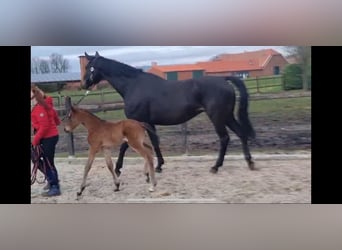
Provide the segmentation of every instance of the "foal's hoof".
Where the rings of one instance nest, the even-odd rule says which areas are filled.
[[[114,184],[116,185],[116,189],[115,187],[114,192],[116,192],[120,191],[119,186],[120,188],[120,183],[118,184]]]
[[[146,175],[146,183],[149,183],[150,181],[149,175]]]
[[[155,170],[156,172],[161,173],[162,172],[162,168],[161,167],[157,167]]]
[[[213,167],[210,169],[210,173],[216,174],[218,172],[218,168],[217,167]]]

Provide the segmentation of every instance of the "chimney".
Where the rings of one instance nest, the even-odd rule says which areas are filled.
[[[80,67],[81,85],[83,85],[83,80],[85,73],[86,66],[88,62],[88,61],[85,56],[79,56],[80,60]]]

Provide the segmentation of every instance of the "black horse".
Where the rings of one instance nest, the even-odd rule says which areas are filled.
[[[244,156],[250,169],[254,170],[254,163],[251,156],[248,145],[248,138],[255,138],[255,133],[248,116],[248,93],[243,81],[236,77],[232,76],[223,77],[209,76],[204,76],[200,78],[178,81],[165,80],[160,77],[114,60],[101,57],[97,51],[94,57],[84,53],[88,61],[84,78],[83,88],[87,89],[103,80],[107,80],[118,93],[122,96],[125,105],[124,109],[126,117],[132,119],[147,123],[156,131],[155,125],[174,125],[183,123],[191,119],[202,112],[206,112],[214,126],[217,134],[220,139],[220,150],[218,158],[215,165],[209,170],[215,174],[220,166],[222,166],[230,138],[226,126],[227,126],[241,139]],[[149,136],[153,145],[158,161],[156,171],[161,172],[164,160],[160,150],[158,137],[153,133],[149,132]],[[127,143],[123,143],[120,149],[120,153],[116,165],[116,173],[120,176],[124,155],[128,147]],[[240,93],[240,98],[238,114],[238,122],[234,116],[234,110],[236,97],[233,85],[230,84],[226,81],[230,81],[236,86]]]

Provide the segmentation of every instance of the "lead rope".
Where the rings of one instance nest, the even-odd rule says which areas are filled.
[[[51,170],[52,168],[52,166],[50,162],[44,155],[44,153],[42,147],[39,145],[38,145],[34,147],[32,145],[31,150],[31,159],[33,163],[33,165],[31,175],[31,185],[32,185],[36,182],[40,184],[46,183],[45,182],[47,178],[47,168],[48,166]],[[40,182],[37,178],[37,176],[38,168],[44,175],[44,179],[41,181]]]

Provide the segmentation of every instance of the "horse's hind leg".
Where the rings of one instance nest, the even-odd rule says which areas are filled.
[[[242,146],[245,159],[248,165],[251,170],[255,170],[255,165],[251,155],[250,152],[248,144],[248,139],[247,135],[244,134],[241,125],[235,120],[234,116],[227,121],[227,125],[240,139],[242,143]]]
[[[120,182],[115,172],[114,172],[112,159],[111,158],[111,149],[109,148],[104,148],[103,150],[106,162],[106,164],[113,177],[114,183],[116,187],[116,190],[115,188],[114,192],[119,191],[120,183]]]
[[[161,166],[164,164],[164,160],[162,155],[161,152],[159,145],[159,139],[156,133],[156,130],[154,125],[149,124],[153,130],[155,132],[152,132],[148,130],[147,131],[148,134],[154,149],[157,157],[158,162],[155,170],[160,173],[162,170]]]
[[[220,139],[220,149],[218,158],[215,164],[210,170],[211,173],[217,173],[219,167],[220,167],[223,165],[224,157],[226,153],[227,147],[229,143],[230,139],[229,135],[224,123],[218,122],[214,122],[212,118],[212,120],[215,128],[215,130],[218,135]]]
[[[120,169],[123,167],[123,160],[125,153],[128,148],[128,144],[129,143],[125,142],[121,145],[120,150],[120,152],[116,163],[115,172],[117,175],[119,177],[121,173]]]

